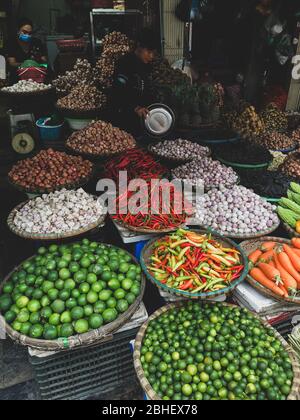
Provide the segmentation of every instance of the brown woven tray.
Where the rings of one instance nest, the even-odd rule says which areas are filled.
[[[274,227],[264,232],[259,232],[255,234],[246,235],[234,234],[226,233],[226,237],[228,238],[240,240],[252,239],[261,238],[261,237],[269,235],[276,231],[280,226],[281,222],[279,221],[278,220],[278,224],[274,225]],[[208,230],[209,232],[211,229],[211,228],[203,226],[202,225],[203,228]]]
[[[240,244],[241,247],[244,251],[247,256],[248,256],[254,251],[260,247],[264,242],[275,242],[279,244],[292,244],[289,240],[281,238],[275,237],[266,237],[258,239],[244,242]],[[285,298],[277,295],[270,290],[266,288],[253,279],[249,274],[247,280],[249,284],[262,294],[273,299],[277,301],[284,301],[293,304],[300,304],[300,297],[291,298],[293,297]]]
[[[237,249],[241,254],[241,265],[244,265],[245,267],[239,278],[234,281],[231,285],[224,289],[219,291],[214,292],[200,293],[193,293],[177,289],[171,288],[164,284],[163,284],[152,276],[147,268],[150,264],[150,259],[153,253],[153,248],[156,242],[164,238],[156,238],[149,242],[144,248],[142,252],[140,261],[143,270],[147,278],[157,287],[165,292],[178,297],[199,300],[206,300],[209,298],[217,298],[217,297],[229,295],[240,283],[244,281],[248,273],[248,263],[247,258],[240,247],[232,241],[218,234],[213,232],[212,234],[216,240],[227,247]],[[204,230],[198,230],[194,229],[190,232],[195,232],[199,234],[204,234],[211,233]]]
[[[283,226],[284,228],[291,238],[300,238],[300,234],[297,233],[294,229],[290,227],[287,223],[283,222]]]
[[[91,181],[94,176],[96,172],[96,168],[97,167],[93,166],[91,173],[86,177],[79,180],[75,183],[63,185],[61,186],[57,186],[50,189],[45,189],[43,190],[39,189],[33,190],[29,188],[28,189],[21,186],[15,183],[8,176],[8,180],[9,184],[19,191],[29,194],[41,195],[42,194],[48,194],[55,191],[59,191],[63,189],[67,189],[68,190],[81,188]]]
[[[6,322],[3,316],[0,313],[0,325],[3,325],[8,336],[15,342],[23,346],[27,346],[42,351],[47,351],[56,352],[66,350],[71,350],[80,347],[90,346],[96,343],[100,343],[107,340],[115,332],[128,322],[137,311],[143,299],[144,293],[145,293],[146,281],[144,276],[142,276],[141,289],[141,293],[134,303],[130,306],[126,312],[122,314],[114,321],[96,330],[91,331],[85,334],[77,335],[72,337],[59,339],[50,341],[50,340],[33,339],[27,336],[25,336],[12,329]],[[33,256],[25,261],[19,266],[14,269],[5,279],[0,288],[0,294],[2,293],[3,287],[10,279],[14,272],[18,270],[24,262],[29,261],[36,256]],[[135,263],[139,264],[136,258],[127,252]],[[112,247],[112,245],[104,244],[108,247]]]
[[[155,392],[145,375],[141,362],[141,350],[143,341],[147,328],[152,321],[173,308],[178,308],[186,304],[186,302],[177,302],[163,307],[156,311],[142,326],[139,331],[135,341],[134,356],[134,366],[140,383],[147,396],[150,400],[157,401],[161,400],[160,396]],[[277,331],[266,322],[262,321],[257,315],[251,314],[261,321],[262,325],[273,331],[277,339],[279,339],[290,358],[293,367],[294,375],[294,379],[290,395],[288,396],[287,400],[291,400],[295,401],[300,399],[300,368],[299,359],[296,353]],[[221,304],[225,306],[234,306],[236,305]]]
[[[34,240],[48,241],[52,241],[61,240],[69,238],[75,238],[96,229],[105,226],[105,220],[107,215],[102,215],[96,222],[85,227],[77,231],[73,231],[63,234],[51,234],[47,235],[35,234],[30,234],[27,232],[17,228],[14,223],[14,219],[17,212],[29,202],[32,200],[28,200],[20,204],[13,209],[9,216],[7,220],[7,224],[10,230],[16,235],[25,239]]]

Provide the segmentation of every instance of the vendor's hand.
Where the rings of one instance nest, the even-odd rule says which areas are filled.
[[[146,108],[142,107],[138,107],[135,109],[135,113],[141,118],[142,118],[146,119],[149,113],[149,110]]]

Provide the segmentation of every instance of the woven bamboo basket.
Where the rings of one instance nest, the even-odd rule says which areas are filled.
[[[153,249],[155,244],[158,240],[164,239],[163,237],[159,239],[155,239],[149,242],[144,248],[142,252],[140,261],[143,270],[149,280],[156,286],[160,289],[170,294],[178,297],[199,300],[206,300],[210,298],[216,298],[220,296],[226,296],[230,294],[240,283],[244,281],[248,273],[248,264],[247,257],[239,246],[232,241],[219,235],[219,234],[212,232],[212,234],[216,240],[226,247],[238,249],[237,250],[241,253],[240,260],[241,265],[244,265],[244,270],[241,272],[240,277],[233,282],[226,288],[219,291],[214,292],[200,293],[192,293],[185,291],[181,291],[177,289],[171,288],[164,284],[163,284],[152,276],[147,268],[150,264],[150,259],[153,253]],[[211,233],[204,230],[191,230],[191,232],[195,232],[199,234]]]
[[[71,231],[64,234],[43,234],[45,235],[29,233],[16,227],[14,220],[17,212],[23,208],[27,203],[32,200],[28,200],[20,204],[13,209],[9,216],[7,220],[7,224],[10,230],[16,235],[25,239],[33,240],[48,241],[52,241],[61,240],[69,238],[75,238],[91,231],[99,228],[104,227],[105,223],[106,215],[101,215],[95,223],[87,225],[86,227],[76,231]]]
[[[141,350],[144,337],[149,324],[155,319],[172,309],[184,306],[187,302],[178,302],[163,307],[156,311],[142,326],[139,331],[135,341],[134,356],[134,364],[137,376],[143,389],[150,400],[157,401],[161,400],[160,396],[155,392],[145,375],[141,362]],[[296,401],[300,399],[300,367],[299,360],[295,352],[275,329],[273,329],[267,322],[262,321],[258,316],[251,314],[261,321],[262,325],[271,330],[275,333],[276,338],[280,340],[284,348],[288,354],[293,367],[294,374],[294,378],[290,395],[288,396],[287,400],[291,400]],[[233,306],[235,305],[223,304],[219,304],[226,306]]]
[[[240,244],[241,247],[244,251],[248,257],[252,252],[256,250],[265,242],[274,242],[278,243],[278,245],[282,244],[286,244],[290,245],[291,243],[289,240],[281,238],[275,237],[266,237],[250,241],[246,241]],[[284,301],[293,304],[300,304],[300,297],[291,297],[287,298],[281,297],[277,295],[270,290],[266,288],[253,279],[249,274],[247,280],[249,284],[262,294],[273,299],[277,301]]]
[[[144,276],[142,276],[141,288],[141,292],[134,303],[130,306],[126,312],[121,315],[114,321],[96,330],[93,330],[87,333],[67,338],[61,338],[54,341],[38,339],[33,339],[27,336],[21,334],[11,328],[6,322],[3,316],[0,313],[0,325],[3,325],[8,336],[15,342],[23,346],[27,346],[42,351],[59,352],[59,351],[75,349],[79,347],[87,347],[97,343],[100,343],[108,340],[112,338],[113,333],[119,329],[129,321],[139,308],[144,296],[146,284],[146,280]],[[0,295],[2,292],[3,286],[7,283],[13,274],[15,272],[19,270],[21,266],[18,266],[6,277],[0,288]],[[138,260],[128,252],[127,253],[137,265],[138,264]],[[32,257],[22,263],[29,261],[35,257]],[[112,247],[112,245],[105,245],[108,247]]]
[[[277,230],[280,226],[281,223],[278,219],[278,223],[271,228],[263,232],[258,232],[255,234],[245,235],[229,233],[226,233],[226,238],[241,240],[252,239],[260,238],[264,236],[267,236],[271,234]],[[211,228],[203,226],[200,226],[204,229],[206,229],[211,232]]]
[[[297,230],[295,230],[288,225],[287,223],[283,222],[283,226],[287,233],[289,234],[290,238],[300,238],[300,234],[295,231]]]

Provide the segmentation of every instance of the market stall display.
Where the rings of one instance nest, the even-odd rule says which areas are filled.
[[[114,180],[117,182],[119,179],[119,175],[121,171],[126,171],[127,175],[128,181],[135,179],[142,179],[149,180],[157,178],[161,178],[168,173],[168,169],[165,167],[148,152],[145,150],[139,148],[135,148],[124,152],[119,156],[112,158],[105,164],[104,171],[106,177]]]
[[[288,119],[286,113],[282,111],[274,104],[269,104],[263,111],[260,115],[266,130],[269,131],[276,131],[287,130],[288,126]]]
[[[177,180],[181,180],[193,186],[198,187],[196,186],[202,187],[207,191],[214,188],[220,188],[221,186],[229,188],[235,185],[239,182],[238,176],[232,168],[224,166],[219,162],[207,157],[204,157],[200,159],[194,160],[171,171],[172,177]]]
[[[137,181],[137,188],[139,191],[139,199],[136,198],[136,193],[127,189],[117,198],[116,205],[116,214],[112,215],[112,219],[121,224],[130,230],[142,233],[166,233],[174,231],[183,226],[194,213],[192,206],[183,196],[182,191],[178,191],[173,184],[163,180],[154,185],[149,181],[144,185],[141,186]]]
[[[280,223],[278,216],[276,214],[276,206],[269,203],[248,189],[242,186],[235,186],[231,189],[227,189],[213,190],[198,199],[196,209],[196,219],[200,226],[214,229],[227,237],[236,238],[251,238],[263,236],[272,233],[279,227]]]
[[[28,94],[44,92],[53,89],[52,85],[48,84],[47,85],[43,83],[38,83],[32,80],[22,80],[14,84],[14,85],[2,88],[1,92],[3,92],[7,94]]]
[[[90,85],[94,85],[96,81],[96,74],[91,64],[88,60],[78,59],[77,60],[73,70],[65,73],[67,74],[59,76],[52,83],[56,89],[57,93],[61,96],[65,96],[72,92],[70,91],[79,84]]]
[[[51,148],[40,152],[32,158],[25,159],[18,162],[9,173],[9,180],[15,187],[30,193],[46,193],[65,188],[74,188],[83,185],[89,180],[92,175],[93,169],[93,164],[87,160],[85,160],[80,157],[71,156],[61,152],[55,151]]]
[[[267,237],[256,240],[244,242],[240,245],[247,255],[249,259],[250,268],[249,275],[247,279],[252,286],[261,293],[280,301],[284,301],[300,305],[300,298],[299,293],[300,285],[299,246],[299,240],[295,239],[291,241],[279,238],[270,237]]]
[[[57,101],[57,108],[61,111],[69,111],[81,114],[91,111],[99,111],[104,109],[106,105],[107,101],[106,95],[99,91],[95,86],[91,86],[87,85],[81,83],[74,87],[68,95],[62,98]]]
[[[222,237],[196,231],[187,231],[182,229],[169,236],[154,240],[149,243],[142,252],[141,263],[143,269],[148,278],[158,287],[169,293],[182,297],[204,299],[221,295],[225,295],[232,291],[238,284],[244,280],[248,272],[246,257],[241,253],[236,244]]]
[[[204,147],[194,142],[184,139],[180,139],[162,141],[149,147],[149,151],[158,157],[164,159],[172,161],[185,163],[195,159],[199,159],[209,157],[211,153],[209,147]]]
[[[279,216],[283,222],[286,229],[291,236],[296,236],[300,237],[300,185],[294,182],[290,184],[290,188],[287,193],[287,197],[282,198],[279,202],[279,205],[277,210]]]
[[[247,140],[242,140],[233,145],[231,144],[227,144],[221,145],[215,148],[215,155],[218,160],[227,165],[235,168],[246,169],[253,169],[264,168],[268,167],[272,160],[272,156],[270,152],[265,148],[254,144]]]
[[[263,169],[261,170],[252,170],[244,171],[240,174],[241,184],[246,187],[253,190],[257,194],[265,198],[269,201],[279,201],[281,197],[286,195],[291,183],[293,180],[292,178],[278,171],[272,171]]]
[[[222,304],[202,304],[190,302],[169,305],[162,308],[152,315],[142,327],[135,343],[134,361],[138,377],[143,388],[150,400],[220,400],[297,400],[299,392],[298,386],[299,366],[297,356],[277,332],[246,309]],[[172,378],[172,385],[162,383],[159,379],[163,375]],[[271,383],[268,368],[274,377]],[[218,323],[221,327],[215,328]]]
[[[300,151],[296,151],[296,152],[290,154],[286,159],[279,169],[284,173],[289,176],[296,178],[300,178]]]
[[[132,135],[118,128],[114,127],[109,123],[100,120],[100,121],[93,122],[84,129],[74,133],[70,136],[65,145],[72,151],[85,155],[93,157],[101,157],[108,156],[123,152],[132,149],[136,147],[136,142],[132,136]]]
[[[82,189],[69,191],[64,189],[28,201],[17,206],[11,213],[8,219],[8,226],[15,234],[28,239],[53,240],[80,235],[104,224],[106,216],[106,210],[99,200],[95,197],[88,194]]]
[[[299,146],[300,146],[300,130],[298,127],[297,129],[293,131],[291,137],[295,143]]]
[[[260,136],[259,136],[254,139],[255,143],[256,143],[267,149],[274,151],[278,151],[280,152],[287,153],[291,152],[295,150],[297,146],[297,144],[294,139],[286,135],[276,131],[263,132]]]
[[[28,345],[33,348],[56,351],[94,343],[101,340],[107,334],[118,329],[131,318],[138,308],[143,296],[145,284],[141,269],[134,258],[125,251],[110,245],[100,244],[84,239],[82,242],[68,245],[52,245],[48,248],[40,248],[37,255],[26,261],[9,275],[1,288],[0,309],[7,332],[12,339],[24,345]]]
[[[265,127],[263,122],[259,115],[256,111],[254,107],[249,105],[245,105],[240,112],[234,113],[232,114],[231,119],[231,128],[240,134],[244,138],[251,138],[255,137],[259,135],[264,131]],[[228,121],[230,121],[230,118],[227,117]]]

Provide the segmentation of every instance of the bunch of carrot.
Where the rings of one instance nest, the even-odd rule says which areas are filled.
[[[251,268],[250,275],[253,279],[280,297],[294,297],[298,295],[300,290],[300,238],[294,238],[291,242],[291,246],[286,244],[282,244],[274,242],[264,242],[261,247],[253,252],[249,255],[250,267]]]

